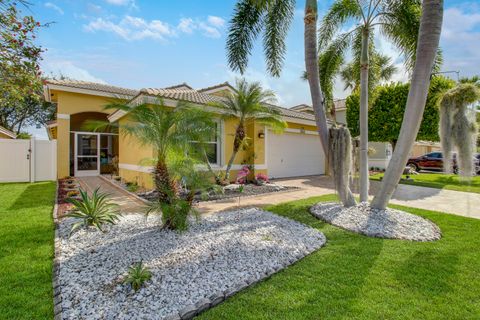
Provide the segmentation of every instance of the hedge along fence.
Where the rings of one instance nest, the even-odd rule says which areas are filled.
[[[395,147],[402,123],[409,90],[409,84],[396,83],[377,87],[374,91],[370,104],[369,111],[369,141],[380,142],[389,142]],[[437,76],[432,79],[427,100],[422,122],[416,140],[439,141],[438,129],[439,117],[439,109],[438,104],[442,95],[445,91],[454,87],[456,82],[441,76]],[[355,92],[346,99],[347,115],[347,124],[352,136],[355,137],[359,135],[359,93]]]

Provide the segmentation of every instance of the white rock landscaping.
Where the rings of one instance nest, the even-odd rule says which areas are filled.
[[[149,217],[147,221],[143,215],[130,215],[122,217],[118,224],[110,227],[105,234],[94,229],[82,230],[68,237],[73,219],[65,219],[58,225],[57,254],[58,265],[57,290],[61,298],[61,319],[188,319],[221,302],[226,298],[254,283],[284,268],[324,245],[326,240],[322,233],[295,221],[255,208],[218,213],[192,223],[188,231],[181,233],[160,229],[159,217]],[[136,292],[121,282],[128,268],[134,263],[140,261],[152,271],[152,277],[143,288]]]
[[[433,241],[441,238],[441,232],[438,226],[432,222],[419,216],[402,211],[389,208],[383,210],[373,209],[366,202],[347,208],[338,203],[330,203],[321,202],[311,207],[310,211],[314,216],[326,222],[338,227],[351,231],[373,237],[393,239],[400,239],[418,241]]]

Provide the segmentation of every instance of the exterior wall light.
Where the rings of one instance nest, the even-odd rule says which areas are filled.
[[[259,140],[260,139],[264,139],[265,135],[265,133],[263,132],[259,132],[258,135]]]

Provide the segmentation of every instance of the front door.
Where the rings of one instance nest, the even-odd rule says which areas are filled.
[[[100,171],[99,150],[99,133],[75,133],[75,153],[74,172],[75,176],[94,176],[99,175]]]

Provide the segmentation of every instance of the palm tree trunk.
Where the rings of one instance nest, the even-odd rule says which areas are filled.
[[[203,156],[205,161],[207,165],[207,168],[213,177],[214,177],[215,181],[216,184],[219,185],[221,184],[221,181],[218,174],[215,173],[208,159],[208,157],[205,148],[202,148]]]
[[[324,99],[320,84],[319,76],[318,61],[317,38],[317,0],[306,0],[304,23],[305,25],[304,37],[305,45],[305,61],[307,77],[310,89],[312,104],[314,110],[317,129],[319,134],[323,150],[325,154],[325,158],[328,159],[328,128],[324,103]]]
[[[172,199],[177,193],[177,188],[174,181],[171,180],[166,163],[163,159],[158,159],[155,167],[154,176],[156,189],[159,195],[159,201],[163,203],[172,204]]]
[[[441,31],[443,16],[443,0],[424,0],[422,3],[422,14],[420,26],[415,65],[401,129],[396,147],[386,172],[379,191],[373,200],[371,206],[380,209],[385,209],[400,179],[413,144],[418,133],[425,107],[430,81],[431,74],[438,47]]]
[[[332,164],[329,160],[329,131],[324,103],[324,99],[320,84],[318,64],[317,35],[317,0],[306,0],[305,15],[304,19],[305,29],[304,33],[305,61],[307,77],[310,89],[312,104],[314,110],[317,129],[325,156],[329,170],[329,172],[333,172]],[[348,185],[345,198],[349,200],[343,203],[346,206],[351,206],[355,204],[354,198]]]
[[[230,171],[234,160],[245,138],[245,130],[244,125],[242,120],[241,119],[239,123],[235,133],[233,151],[226,168],[224,180],[228,181],[229,183]]]
[[[365,26],[362,31],[362,43],[360,63],[361,64],[360,85],[361,90],[360,93],[360,158],[359,166],[360,180],[360,202],[364,202],[368,201],[369,178],[368,163],[368,84],[369,62],[369,57],[368,53],[369,47],[369,30],[368,26]]]

